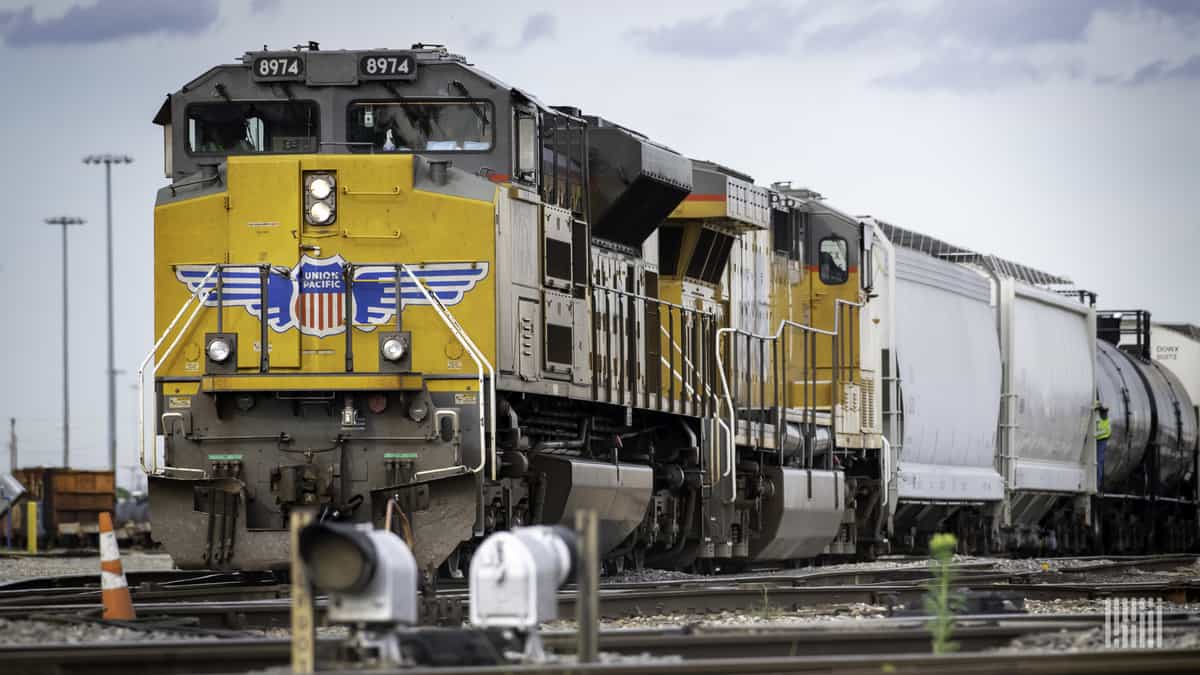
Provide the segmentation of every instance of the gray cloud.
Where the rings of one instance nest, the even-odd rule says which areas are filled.
[[[1169,80],[1179,80],[1200,81],[1200,54],[1196,54],[1182,63],[1175,66],[1168,66],[1167,62],[1161,60],[1153,62],[1142,67],[1123,83],[1133,86],[1143,85],[1155,82]]]
[[[859,46],[868,41],[885,36],[894,41],[902,41],[915,38],[919,28],[919,17],[913,13],[895,8],[886,8],[865,15],[855,20],[823,26],[809,34],[804,41],[804,47],[811,51],[825,52]]]
[[[686,19],[672,25],[630,31],[627,38],[648,51],[691,57],[708,58],[727,58],[731,56],[777,53],[785,50],[790,44],[806,17],[798,8],[769,1],[754,1],[744,7],[731,10],[722,15],[693,19]]]
[[[551,14],[546,12],[542,12],[530,16],[526,21],[522,30],[521,39],[521,44],[529,44],[538,40],[550,38],[554,36],[556,29],[556,18]]]
[[[871,13],[852,20],[819,28],[807,37],[805,46],[814,51],[827,51],[877,41],[886,46],[948,43],[995,48],[1025,47],[1037,45],[1079,43],[1085,39],[1089,25],[1098,12],[1106,10],[1125,12],[1140,10],[1155,11],[1180,24],[1192,24],[1200,20],[1200,3],[1195,0],[1008,0],[1001,2],[964,2],[960,0],[943,0],[922,13],[891,8]]]
[[[980,42],[998,46],[1015,46],[1054,43],[1082,42],[1094,13],[1108,5],[1113,4],[1112,0],[1068,0],[1052,2],[1041,0],[1008,0],[1004,2],[984,2],[978,3],[946,2],[928,17],[926,23],[928,30],[934,34],[944,31],[972,42]]]
[[[946,51],[924,59],[912,69],[875,78],[874,84],[888,88],[921,91],[934,91],[939,90],[964,93],[985,92],[1007,87],[1038,82],[1044,78],[1035,66],[1024,61],[1015,59],[999,59],[953,51]]]
[[[0,35],[7,46],[22,47],[46,45],[94,44],[159,33],[176,34],[197,34],[209,28],[216,22],[218,11],[218,0],[191,0],[186,3],[163,2],[159,0],[99,0],[95,5],[73,5],[60,17],[39,20],[34,17],[32,6],[0,14]]]
[[[1200,4],[1194,0],[1135,0],[1134,4],[1140,7],[1154,10],[1173,18],[1184,21],[1192,22],[1200,20]]]

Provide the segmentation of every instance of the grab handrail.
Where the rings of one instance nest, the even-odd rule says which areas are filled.
[[[397,266],[405,272],[442,320],[455,336],[466,348],[477,367],[480,399],[479,410],[480,459],[477,466],[470,468],[463,464],[458,466],[423,471],[415,474],[414,478],[451,471],[477,473],[482,471],[488,458],[491,460],[491,480],[497,480],[497,463],[495,419],[495,371],[487,358],[436,295],[431,293],[406,264]],[[490,395],[485,391],[484,372],[485,368],[488,374],[486,386],[490,389]],[[485,426],[489,425],[490,437],[490,449],[485,433]],[[488,408],[485,412],[484,399],[486,395]],[[397,297],[397,303],[399,311],[400,297]]]
[[[139,461],[144,473],[159,475],[157,447],[153,459],[153,471],[147,466],[145,455],[144,422],[145,412],[144,389],[144,371],[163,342],[172,331],[193,300],[200,300],[189,317],[183,329],[176,336],[163,355],[164,360],[175,348],[209,297],[220,284],[206,289],[207,283],[214,273],[220,269],[222,265],[213,265],[190,296],[184,302],[161,336],[155,342],[139,366],[137,382],[138,406],[138,429]],[[206,474],[205,470],[175,467],[175,470]],[[169,468],[164,466],[164,472]]]

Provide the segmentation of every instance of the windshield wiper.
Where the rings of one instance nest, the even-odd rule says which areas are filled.
[[[473,101],[467,101],[468,105],[472,111],[481,123],[481,130],[486,130],[489,124],[485,109],[480,103]],[[456,80],[452,80],[449,86],[457,90],[460,95],[465,98],[470,99],[471,95],[469,91],[461,81]]]

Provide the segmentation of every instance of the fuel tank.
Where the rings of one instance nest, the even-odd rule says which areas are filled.
[[[546,524],[557,524],[574,527],[575,511],[583,509],[593,509],[597,512],[599,547],[603,554],[612,551],[641,523],[650,501],[653,485],[653,473],[651,467],[632,464],[616,464],[572,457],[543,454],[534,457],[531,463],[533,474],[540,474],[539,482],[545,485],[545,500],[540,522]]]
[[[758,561],[808,558],[821,554],[839,533],[844,506],[845,474],[839,471],[806,470],[771,466],[764,469],[765,476],[771,487],[770,495],[763,501],[762,527],[751,541],[751,558]]]

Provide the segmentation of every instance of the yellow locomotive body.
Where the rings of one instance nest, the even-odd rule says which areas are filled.
[[[320,506],[342,491],[359,493],[385,486],[390,476],[345,475],[342,452],[378,452],[391,469],[422,479],[467,476],[485,461],[481,430],[481,383],[491,378],[482,365],[495,362],[495,187],[485,180],[468,196],[438,191],[434,182],[421,186],[414,173],[415,156],[296,155],[228,158],[224,191],[162,204],[155,210],[156,333],[179,343],[157,366],[164,436],[194,439],[193,443],[174,442],[161,467],[167,476],[202,471],[216,481],[195,497],[223,509],[223,477],[246,483],[226,515],[230,528],[280,529],[286,521],[287,504]],[[220,406],[266,406],[264,398],[296,408],[300,417],[315,416],[338,420],[332,429],[304,435],[276,417],[253,424],[252,433],[224,434],[212,423],[222,419]],[[332,224],[312,225],[302,215],[306,182],[325,176],[334,184],[335,216]],[[213,536],[204,549],[204,564],[239,559],[255,565],[256,551],[222,551],[224,537]],[[385,434],[367,430],[361,417],[392,409],[401,427]],[[214,339],[226,340],[234,348],[227,364],[215,363],[208,351]],[[296,458],[279,464],[246,461],[246,454],[275,451]],[[394,364],[384,356],[383,340],[401,338],[406,354]],[[192,322],[170,327],[180,309],[203,304]],[[446,323],[425,293],[453,311],[453,323]],[[194,532],[166,532],[164,538],[186,537],[195,542]],[[397,288],[405,301],[397,317],[394,299]],[[457,336],[455,324],[471,337],[469,347]],[[267,317],[263,319],[260,294],[266,295]]]

